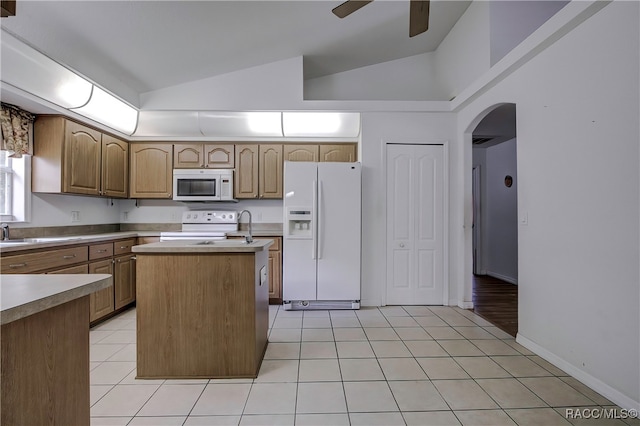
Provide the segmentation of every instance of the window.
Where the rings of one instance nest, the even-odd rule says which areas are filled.
[[[24,222],[29,220],[30,202],[30,156],[24,154],[22,158],[13,159],[9,157],[9,152],[5,151],[0,151],[0,220],[3,222]]]
[[[11,167],[11,158],[9,158],[6,151],[0,151],[0,215],[3,217],[12,215],[12,191],[13,171]]]

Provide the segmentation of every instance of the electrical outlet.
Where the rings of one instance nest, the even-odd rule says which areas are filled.
[[[79,222],[80,220],[80,212],[78,211],[71,211],[71,222]]]
[[[173,222],[177,222],[178,220],[178,216],[176,212],[171,212],[170,217],[170,221]]]
[[[123,212],[123,220],[126,221],[128,220],[128,217],[129,213],[130,212],[127,211]]]

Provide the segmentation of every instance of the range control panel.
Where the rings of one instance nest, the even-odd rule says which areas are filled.
[[[182,224],[204,224],[208,223],[225,224],[237,224],[238,218],[237,212],[233,211],[208,210],[201,210],[199,211],[191,211],[183,212],[182,219]]]

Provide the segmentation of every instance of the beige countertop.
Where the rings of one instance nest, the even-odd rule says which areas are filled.
[[[99,241],[124,239],[129,238],[135,238],[139,236],[159,236],[159,233],[143,232],[114,232],[112,233],[107,233],[83,235],[52,237],[34,238],[24,240],[26,241],[5,243],[0,240],[0,251],[4,253],[39,248],[56,247],[70,245],[74,245]]]
[[[2,275],[0,284],[1,308],[0,321],[3,325],[43,311],[108,287],[112,285],[111,275],[107,274],[13,274],[11,275]]]
[[[169,241],[153,243],[135,246],[131,249],[135,253],[147,254],[150,253],[174,253],[178,254],[187,253],[225,253],[232,252],[237,253],[245,252],[247,253],[268,250],[269,245],[273,244],[273,240],[269,239],[255,239],[252,243],[248,244],[241,240],[206,240],[198,241],[194,240],[188,241]]]

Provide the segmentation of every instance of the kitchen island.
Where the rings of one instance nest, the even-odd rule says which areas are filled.
[[[170,241],[134,246],[132,251],[136,253],[137,347],[137,378],[144,379],[171,378],[253,378],[257,377],[267,344],[268,314],[268,248],[273,242],[268,239],[258,239],[248,244],[242,240],[184,241]]]
[[[1,425],[88,425],[90,421],[89,354],[89,295],[112,285],[111,274],[65,274],[20,275],[1,275],[1,278],[1,380]]]

